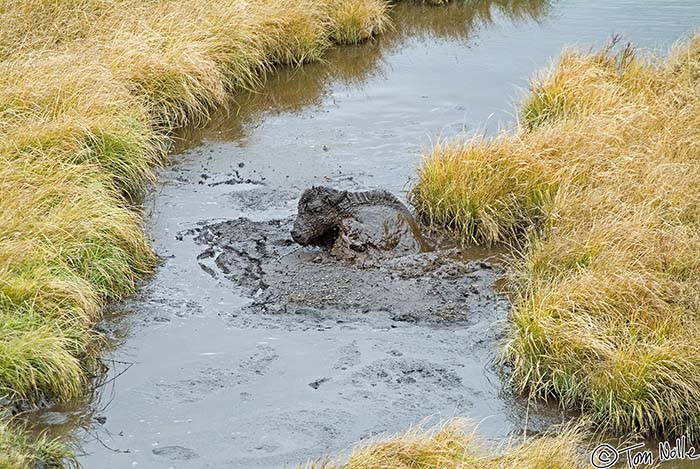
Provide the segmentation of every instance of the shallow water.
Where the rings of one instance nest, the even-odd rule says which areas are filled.
[[[491,287],[500,267],[475,264],[474,291],[466,319],[451,323],[392,316],[390,308],[329,314],[323,309],[293,314],[262,314],[247,307],[258,293],[242,286],[213,261],[197,234],[213,224],[245,217],[257,222],[286,219],[294,213],[299,192],[315,183],[353,190],[384,188],[404,198],[422,154],[438,137],[512,126],[514,105],[533,72],[547,65],[565,45],[601,46],[615,32],[644,47],[664,49],[698,24],[700,2],[686,0],[668,2],[636,1],[476,1],[440,7],[399,4],[394,11],[396,30],[368,44],[331,50],[326,62],[277,72],[259,93],[239,96],[231,114],[215,116],[208,128],[189,131],[180,142],[171,167],[161,172],[159,184],[146,205],[149,232],[164,263],[133,299],[118,306],[102,326],[116,343],[107,356],[111,371],[95,399],[42,411],[31,417],[34,426],[59,434],[74,434],[85,452],[80,461],[86,467],[282,467],[341,450],[371,436],[397,432],[427,416],[435,420],[461,414],[479,422],[479,432],[492,439],[520,435],[524,430],[539,431],[564,418],[553,408],[532,409],[507,394],[494,363],[509,305]],[[283,262],[314,262],[315,252],[301,251]],[[479,249],[464,254],[466,258],[487,258],[491,252]]]

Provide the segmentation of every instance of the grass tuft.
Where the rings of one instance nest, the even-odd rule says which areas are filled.
[[[496,451],[485,446],[477,437],[464,420],[455,419],[443,425],[427,429],[418,426],[402,434],[355,448],[346,463],[332,462],[327,459],[305,465],[304,469],[480,469],[500,468],[547,469],[574,469],[587,467],[578,453],[578,447],[584,442],[578,429],[568,428],[556,435],[546,435],[502,448]]]
[[[364,0],[352,2],[341,0],[327,0],[327,12],[330,20],[331,28],[330,38],[333,42],[341,44],[355,44],[365,41],[382,33],[390,24],[387,16],[389,7],[388,3],[382,0]]]

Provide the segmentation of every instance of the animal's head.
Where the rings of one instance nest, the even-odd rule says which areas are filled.
[[[331,243],[337,235],[338,227],[342,217],[342,203],[347,197],[347,193],[326,187],[313,187],[304,191],[299,201],[298,212],[291,234],[294,241],[302,245],[322,245]]]

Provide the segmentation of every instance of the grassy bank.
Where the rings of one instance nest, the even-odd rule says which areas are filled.
[[[582,469],[587,466],[577,452],[579,446],[583,443],[581,435],[578,431],[570,429],[563,431],[555,436],[549,435],[527,440],[517,445],[496,451],[487,447],[474,433],[464,421],[454,420],[442,426],[429,429],[417,427],[394,437],[355,448],[346,463],[335,463],[328,460],[308,464],[302,469],[434,469],[438,468],[449,469]]]
[[[556,397],[565,408],[579,409],[604,429],[620,432],[636,431],[649,434],[697,436],[700,425],[700,256],[700,69],[700,38],[694,37],[675,47],[665,58],[627,48],[610,48],[598,53],[564,52],[552,69],[535,78],[522,109],[519,129],[490,139],[478,138],[439,143],[427,157],[412,195],[415,206],[427,223],[448,229],[473,243],[515,242],[522,254],[511,270],[513,308],[510,334],[503,358],[513,367],[513,385],[534,398]]]
[[[0,11],[0,185],[0,315],[0,395],[12,402],[36,403],[43,399],[68,400],[85,392],[99,355],[100,337],[92,329],[105,303],[133,293],[137,279],[151,271],[157,261],[142,233],[138,202],[152,177],[151,169],[164,159],[168,134],[177,126],[205,123],[211,110],[228,104],[232,92],[259,87],[266,71],[279,64],[297,64],[318,59],[333,44],[359,42],[386,29],[388,5],[384,0],[228,0],[223,2],[151,0],[30,0],[21,2],[3,2]],[[0,467],[32,466],[34,458],[53,462],[56,448],[42,441],[35,445],[4,426],[0,431],[0,447],[8,462],[0,458]]]

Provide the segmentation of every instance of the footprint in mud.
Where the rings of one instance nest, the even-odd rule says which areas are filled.
[[[243,384],[250,381],[255,375],[262,375],[267,372],[272,362],[273,362],[279,358],[279,356],[272,347],[264,345],[257,345],[258,352],[242,361],[239,367],[239,376],[236,384]]]
[[[189,448],[184,447],[180,446],[167,446],[163,447],[152,449],[152,453],[157,456],[167,459],[171,461],[186,461],[198,458],[199,456],[195,451]]]
[[[369,384],[373,386],[382,383],[390,387],[416,386],[422,388],[434,389],[439,388],[452,388],[461,386],[461,378],[455,373],[441,366],[423,359],[397,358],[388,358],[376,361],[353,374],[352,383],[364,385]]]
[[[208,367],[196,371],[196,376],[178,380],[173,383],[157,383],[156,386],[169,392],[180,402],[185,403],[200,401],[215,392],[231,390],[237,386],[249,383],[258,377],[266,374],[270,366],[279,356],[272,347],[265,345],[258,345],[255,352],[242,360],[231,368],[227,369]]]
[[[290,207],[294,205],[298,195],[290,191],[285,191],[264,186],[258,186],[252,189],[232,192],[227,196],[234,206],[246,210],[262,211],[266,210]]]
[[[358,346],[357,341],[353,340],[351,343],[338,349],[338,352],[342,355],[333,366],[334,369],[346,370],[348,368],[356,365],[360,363],[361,357],[361,353]]]
[[[156,387],[170,394],[181,403],[190,403],[200,401],[213,392],[218,390],[220,391],[228,387],[232,381],[232,377],[224,370],[212,368],[197,370],[195,377],[178,380],[173,383],[157,383]]]
[[[391,426],[400,421],[406,421],[409,425],[418,412],[422,415],[438,415],[451,414],[457,411],[466,411],[473,406],[476,394],[473,389],[464,385],[459,375],[446,367],[423,359],[397,357],[377,360],[352,373],[343,382],[343,398],[352,403],[362,402],[368,405],[381,409],[381,423]]]
[[[138,317],[146,323],[157,322],[163,323],[169,322],[175,318],[184,318],[199,315],[203,313],[203,309],[201,305],[193,300],[182,301],[181,295],[169,292],[167,288],[163,289],[153,293],[145,292],[140,295],[148,301],[141,301],[136,298],[132,300],[137,306],[140,313]],[[124,302],[123,307],[128,309],[131,303],[128,300]]]
[[[233,428],[242,429],[233,433],[231,447],[239,449],[241,456],[248,458],[252,454],[258,454],[260,459],[277,457],[284,455],[287,460],[304,460],[311,454],[324,450],[352,429],[356,419],[353,414],[341,410],[329,408],[318,409],[284,410],[254,415],[234,423]]]

